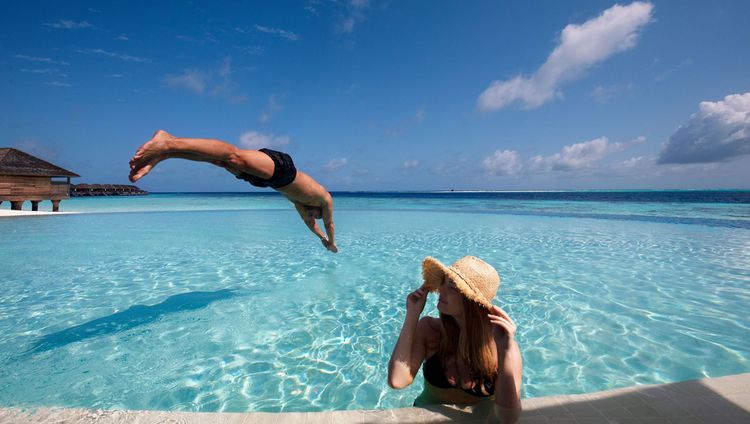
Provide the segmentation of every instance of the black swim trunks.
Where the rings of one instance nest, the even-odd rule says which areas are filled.
[[[244,180],[257,187],[266,187],[279,188],[287,185],[293,182],[296,176],[297,172],[292,159],[288,154],[270,149],[259,149],[259,151],[269,156],[273,161],[275,166],[273,174],[270,179],[264,179],[244,172],[235,177]]]

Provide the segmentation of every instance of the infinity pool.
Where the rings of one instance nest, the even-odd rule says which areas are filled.
[[[409,407],[422,388],[421,376],[405,391],[390,390],[386,383],[387,363],[404,317],[405,295],[419,286],[421,259],[429,254],[447,263],[471,253],[496,266],[503,280],[497,301],[518,323],[517,340],[524,356],[524,397],[588,392],[645,383],[658,383],[750,372],[750,237],[748,205],[640,203],[495,202],[485,199],[404,199],[359,197],[337,201],[336,224],[340,254],[330,254],[309,234],[291,207],[277,197],[243,196],[230,207],[220,200],[200,200],[219,210],[195,206],[195,196],[173,195],[164,204],[183,205],[167,212],[148,212],[149,208],[114,206],[161,200],[158,195],[149,199],[72,199],[67,210],[108,211],[113,213],[0,219],[0,406],[48,406],[199,411],[308,411]],[[436,315],[434,296],[424,312]]]

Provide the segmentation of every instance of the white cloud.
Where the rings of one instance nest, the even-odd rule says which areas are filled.
[[[466,170],[470,163],[466,157],[457,157],[457,153],[449,154],[451,160],[448,162],[439,163],[432,166],[427,170],[429,174],[436,175],[453,175],[457,174],[462,175],[466,173]]]
[[[290,141],[289,136],[277,136],[273,134],[265,134],[255,131],[247,131],[240,135],[239,145],[244,148],[256,150],[262,148],[279,148],[288,145]]]
[[[64,82],[57,81],[54,81],[50,82],[46,82],[42,84],[52,86],[59,87],[70,87],[73,85],[72,84]]]
[[[603,104],[606,103],[609,98],[610,92],[600,84],[593,89],[591,93],[592,97],[594,97],[596,101]]]
[[[307,5],[303,8],[309,12],[309,13],[317,15],[318,13],[318,8],[322,6],[323,6],[322,1],[320,0],[306,0]]]
[[[628,142],[610,143],[607,137],[601,137],[588,141],[564,146],[560,152],[546,156],[539,155],[526,159],[522,158],[517,151],[509,150],[497,150],[494,154],[483,159],[481,163],[482,169],[489,175],[504,176],[531,175],[553,171],[602,170],[606,169],[615,170],[625,170],[629,168],[643,167],[654,162],[653,157],[637,157],[618,163],[605,166],[595,166],[608,156],[646,142],[646,137],[640,136]]]
[[[352,33],[357,25],[365,20],[365,12],[369,7],[369,0],[349,0],[346,4],[347,13],[341,17],[336,24],[335,28],[336,32],[344,34]]]
[[[205,31],[204,32],[201,38],[196,38],[186,35],[177,35],[176,38],[180,40],[200,45],[204,45],[208,43],[217,44],[220,42],[209,32]]]
[[[230,58],[226,57],[225,57],[220,64],[217,70],[217,75],[222,78],[226,79],[231,78],[232,72],[231,62]]]
[[[407,131],[413,127],[422,123],[426,118],[427,113],[424,109],[420,108],[414,114],[409,120],[405,122],[395,126],[384,129],[384,134],[388,137],[398,137],[402,135]]]
[[[665,80],[671,77],[675,74],[679,72],[692,65],[693,61],[689,58],[684,60],[677,65],[664,71],[655,77],[654,80],[658,82]]]
[[[658,159],[658,164],[676,164],[721,162],[730,160],[736,157],[750,154],[750,92],[743,94],[732,94],[717,102],[705,101],[700,103],[698,112],[690,116],[687,124],[680,126],[664,145]]]
[[[29,73],[48,74],[55,73],[59,70],[55,69],[47,68],[45,69],[22,69],[19,71]]]
[[[261,55],[264,51],[264,49],[260,46],[248,46],[244,47],[240,47],[242,51],[249,55],[255,55],[253,56]]]
[[[221,97],[232,103],[240,103],[248,99],[245,95],[236,93],[237,89],[237,83],[232,78],[232,74],[231,57],[224,57],[216,72],[217,78],[213,80],[215,84],[211,91],[211,94],[216,97]]]
[[[281,37],[293,41],[298,41],[301,37],[297,34],[293,32],[282,29],[276,28],[272,28],[259,25],[255,25],[255,30],[265,33],[276,35]]]
[[[641,28],[652,20],[653,4],[645,2],[635,2],[626,6],[616,5],[606,10],[602,14],[579,25],[569,24],[562,31],[559,44],[549,56],[544,64],[531,76],[520,75],[506,81],[495,81],[479,96],[477,105],[480,110],[487,111],[499,109],[518,101],[527,109],[535,108],[563,94],[558,90],[562,84],[580,78],[588,68],[606,59],[614,54],[634,47]]]
[[[68,66],[71,64],[64,61],[57,61],[50,58],[43,57],[39,57],[24,55],[15,55],[15,57],[21,59],[29,61],[37,62],[46,63],[57,65]]]
[[[621,151],[627,147],[629,143],[616,143],[610,144],[607,137],[601,137],[596,139],[585,142],[564,146],[561,152],[548,156],[535,156],[529,159],[529,165],[532,169],[542,171],[565,170],[576,170],[586,168],[601,160],[608,155]],[[640,137],[631,143],[641,144],[645,139]]]
[[[334,172],[339,170],[346,166],[349,161],[345,158],[333,158],[322,168],[324,172]]]
[[[204,93],[206,82],[206,75],[201,71],[191,69],[187,69],[181,75],[168,75],[163,79],[167,85],[174,88],[182,88],[199,95]]]
[[[164,77],[165,84],[170,87],[187,90],[197,95],[206,95],[214,97],[222,98],[231,103],[241,103],[247,99],[246,95],[236,93],[237,89],[237,84],[232,78],[232,72],[231,59],[226,56],[219,64],[217,68],[207,71],[196,69],[185,69],[182,74],[169,74]]]
[[[356,83],[351,83],[343,92],[344,95],[350,95],[356,91],[358,87]]]
[[[336,28],[338,32],[345,33],[350,33],[353,31],[355,24],[355,20],[353,16],[349,16],[344,18],[339,22],[339,23]]]
[[[519,173],[523,167],[521,158],[516,151],[504,150],[497,150],[493,155],[486,158],[482,161],[482,167],[487,173],[500,176],[507,175],[515,175]]]
[[[633,89],[634,85],[631,83],[624,85],[607,85],[609,86],[598,85],[592,90],[591,95],[595,101],[601,104],[606,104],[610,99],[616,95]]]
[[[654,166],[656,162],[656,158],[653,156],[636,156],[623,161],[613,164],[612,167],[613,170],[624,171],[628,171],[641,170],[639,171],[650,170]]]
[[[69,20],[62,19],[58,19],[58,21],[51,23],[43,23],[43,25],[58,29],[79,29],[88,28],[92,26],[91,24],[86,21],[77,22]]]
[[[401,170],[405,171],[409,171],[417,168],[420,164],[420,162],[416,160],[405,160],[402,164],[400,168]]]
[[[67,77],[67,74],[65,74],[59,71],[59,69],[53,68],[46,68],[42,69],[22,69],[19,71],[27,73],[41,74],[52,75],[60,77]]]
[[[259,119],[261,123],[265,124],[269,122],[276,113],[281,110],[281,105],[279,97],[275,94],[271,94],[268,99],[265,107],[261,114]]]
[[[136,62],[148,62],[148,59],[140,57],[137,57],[126,54],[116,53],[108,51],[101,49],[82,49],[76,51],[79,53],[86,54],[90,54],[104,56],[120,60]]]
[[[128,41],[129,39],[130,38],[126,35],[122,34],[115,38],[118,40],[121,41]]]
[[[632,157],[623,161],[614,163],[605,169],[600,170],[608,176],[620,176],[630,178],[657,177],[660,178],[672,175],[681,175],[688,174],[694,177],[697,175],[719,170],[723,167],[718,163],[698,163],[676,164],[658,164],[658,157],[654,155]]]

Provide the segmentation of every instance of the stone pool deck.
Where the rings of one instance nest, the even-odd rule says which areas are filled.
[[[523,400],[523,411],[519,423],[538,424],[592,424],[596,423],[619,424],[646,423],[652,424],[735,423],[750,424],[750,373],[730,376],[660,385],[645,385],[587,394],[543,397]],[[187,424],[210,423],[241,424],[302,423],[378,423],[388,422],[421,423],[461,422],[475,424],[496,421],[481,417],[479,412],[456,406],[438,406],[429,408],[405,408],[393,410],[347,411],[308,413],[202,413],[147,411],[112,411],[73,409],[52,409],[44,408],[24,410],[11,408],[0,408],[0,423],[144,423],[183,423]]]

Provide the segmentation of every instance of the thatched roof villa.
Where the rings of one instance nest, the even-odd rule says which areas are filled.
[[[54,212],[59,211],[60,200],[70,198],[70,177],[80,177],[79,175],[14,148],[0,148],[0,204],[4,201],[10,201],[12,210],[22,210],[23,204],[27,200],[31,201],[33,211],[37,211],[39,202],[43,200],[51,200]]]

